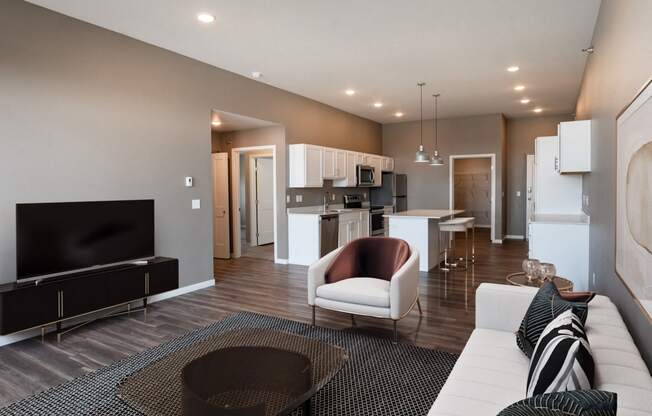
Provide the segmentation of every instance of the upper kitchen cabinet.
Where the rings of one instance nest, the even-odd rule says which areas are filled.
[[[344,170],[345,174],[343,178],[338,180],[333,180],[333,187],[356,187],[356,166],[358,162],[358,155],[356,152],[346,151],[342,151],[343,155],[342,159],[344,160]],[[339,155],[338,157],[338,165],[339,163]]]
[[[329,148],[322,148],[322,173],[323,179],[342,179],[346,177],[346,151]]]
[[[558,127],[559,147],[559,154],[556,166],[557,172],[562,174],[567,173],[583,173],[591,171],[591,120],[584,120],[580,121],[561,122]]]
[[[374,168],[374,187],[378,187],[382,186],[382,180],[383,160],[384,158],[380,156],[370,155],[368,157],[368,164]]]
[[[293,144],[289,146],[289,187],[294,188],[319,187],[323,187],[322,164],[322,160],[323,148],[307,144]]]
[[[382,171],[385,172],[393,172],[394,170],[394,159],[390,157],[383,157],[382,160],[383,160]]]

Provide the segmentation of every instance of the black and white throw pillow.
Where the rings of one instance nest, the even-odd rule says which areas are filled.
[[[565,300],[560,296],[555,283],[549,282],[542,286],[533,299],[521,323],[516,335],[518,347],[530,358],[542,332],[547,325],[558,315],[574,307],[577,315],[584,325],[588,310],[587,302],[575,302]]]
[[[509,406],[500,412],[497,416],[529,416],[533,415],[542,416],[616,416],[617,408],[617,397],[616,393],[597,390],[584,390],[559,393],[544,394],[524,399]]]
[[[589,343],[582,323],[573,310],[568,310],[557,317],[546,326],[539,339],[530,362],[527,384],[527,397],[531,397],[539,394],[578,390],[588,390],[592,388],[594,377],[594,363]]]

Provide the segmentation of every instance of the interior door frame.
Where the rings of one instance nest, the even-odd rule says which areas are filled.
[[[273,157],[272,153],[265,152],[261,153],[255,153],[250,155],[245,153],[245,157],[248,161],[249,167],[249,187],[250,191],[248,196],[250,201],[249,211],[247,214],[251,228],[248,232],[250,237],[250,243],[253,247],[259,245],[257,235],[258,216],[257,218],[258,209],[257,204],[253,203],[253,202],[258,200],[257,193],[257,159],[262,158],[271,158]],[[252,231],[256,229],[256,233]]]
[[[231,149],[231,212],[239,215],[232,215],[233,220],[232,233],[233,249],[232,258],[237,258],[241,257],[242,250],[241,243],[241,223],[239,207],[240,207],[240,188],[239,183],[240,161],[240,153],[246,154],[251,152],[266,151],[271,151],[271,155],[273,164],[273,187],[274,241],[274,261],[278,264],[278,217],[277,184],[278,180],[277,175],[277,168],[276,145],[264,145],[260,146],[255,146],[235,148]]]
[[[496,200],[496,153],[490,153],[486,154],[468,154],[450,155],[449,160],[449,209],[454,210],[454,163],[456,159],[484,159],[488,158],[491,159],[491,241],[494,243],[501,243],[502,241],[496,239],[496,226],[495,222],[496,208],[495,210]]]

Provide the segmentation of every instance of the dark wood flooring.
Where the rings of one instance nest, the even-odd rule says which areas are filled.
[[[243,258],[235,260],[215,260],[216,286],[152,304],[146,314],[138,313],[96,322],[66,335],[59,344],[53,336],[46,336],[45,341],[35,338],[0,348],[0,407],[161,343],[240,311],[251,311],[306,322],[310,321],[311,312],[306,299],[306,267],[277,265],[270,261],[251,258]],[[521,241],[507,241],[502,245],[489,244],[488,232],[478,232],[476,244],[476,264],[470,271],[445,273],[437,271],[421,274],[420,291],[424,314],[421,319],[416,310],[399,322],[399,333],[403,342],[411,342],[420,346],[455,352],[460,352],[474,327],[474,289],[482,282],[494,282],[505,283],[505,275],[518,269],[527,251],[527,244]],[[374,333],[380,336],[391,337],[391,321],[360,317],[356,318],[357,330]],[[351,321],[348,315],[317,309],[317,324],[334,328],[351,327]]]

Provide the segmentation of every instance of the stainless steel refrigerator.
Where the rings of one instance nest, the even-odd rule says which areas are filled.
[[[389,172],[384,172],[382,175],[382,186],[377,188],[371,188],[370,193],[371,205],[393,206],[395,212],[407,211],[407,175],[403,174],[396,174]]]

